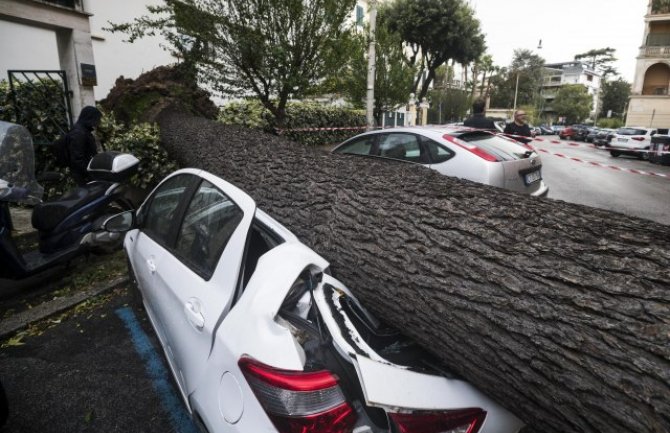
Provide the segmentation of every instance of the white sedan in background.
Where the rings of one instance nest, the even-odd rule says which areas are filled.
[[[372,316],[341,282],[330,276],[328,262],[301,243],[292,233],[258,208],[247,194],[216,176],[200,170],[184,169],[171,174],[154,190],[137,212],[121,213],[104,224],[108,231],[127,231],[124,243],[132,275],[188,410],[203,431],[211,433],[271,432],[292,433],[328,432],[335,433],[423,432],[430,433],[515,433],[523,426],[519,419],[466,382],[457,378],[425,351]]]
[[[333,149],[333,153],[360,155],[400,160],[424,165],[446,176],[452,176],[535,196],[546,196],[549,190],[542,178],[542,164],[540,156],[530,148],[509,138],[488,131],[459,126],[426,126],[388,129],[367,132],[347,140]]]

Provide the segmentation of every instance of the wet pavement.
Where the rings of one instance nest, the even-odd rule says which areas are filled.
[[[53,327],[42,331],[34,330],[38,335],[24,337],[20,345],[0,348],[0,376],[9,398],[10,416],[1,433],[61,433],[65,432],[146,433],[196,433],[170,375],[156,339],[144,312],[132,305],[125,286],[105,295],[109,300],[96,307],[96,301],[91,305],[75,307],[70,313],[79,312],[75,317],[53,318],[47,323]]]
[[[665,224],[670,224],[670,166],[654,164],[628,156],[612,157],[607,150],[598,149],[589,143],[560,140],[554,136],[543,136],[541,141],[535,141],[531,144],[540,151],[543,164],[543,177],[550,189],[549,198],[600,208]]]

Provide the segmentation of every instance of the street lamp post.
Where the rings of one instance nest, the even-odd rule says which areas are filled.
[[[516,111],[517,101],[518,92],[519,80],[519,71],[517,71],[516,78],[515,94],[514,99],[513,109],[514,113]]]
[[[376,39],[375,35],[376,29],[376,21],[377,7],[376,0],[370,0],[370,15],[369,19],[370,31],[370,38],[368,54],[368,65],[367,86],[366,109],[367,126],[368,130],[372,129],[374,126],[374,116],[373,112],[374,108],[374,89],[375,79],[376,57]]]
[[[517,69],[516,77],[515,94],[514,98],[513,111],[516,112],[518,93],[520,73]],[[537,49],[540,50],[542,49],[542,39],[540,39],[538,45]],[[542,80],[540,83],[540,98],[541,96],[541,92]]]

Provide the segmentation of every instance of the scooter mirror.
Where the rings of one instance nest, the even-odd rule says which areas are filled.
[[[129,231],[135,227],[135,211],[126,211],[109,218],[103,222],[102,227],[103,230],[112,233],[123,233]]]

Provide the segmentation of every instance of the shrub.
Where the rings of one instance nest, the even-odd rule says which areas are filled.
[[[280,129],[269,111],[257,100],[246,100],[229,103],[221,109],[219,119],[223,124],[243,126],[256,129],[262,129],[269,132],[285,136],[299,143],[316,146],[329,145],[343,141],[363,131],[366,124],[365,113],[360,110],[331,106],[326,106],[311,102],[290,102],[287,107],[287,117],[285,125]],[[317,128],[336,128],[338,127],[355,127],[355,129],[338,130],[302,131],[302,129]]]
[[[11,98],[9,84],[6,80],[0,80],[0,121],[15,122],[16,118],[14,107]]]
[[[257,100],[247,100],[230,102],[220,109],[218,119],[221,122],[227,125],[234,125],[246,127],[254,129],[262,129],[270,132],[270,123],[268,119],[271,118],[271,113]]]
[[[9,85],[6,80],[0,80],[0,120],[16,123],[20,123],[28,129],[33,137],[34,142],[38,144],[52,143],[58,136],[61,130],[67,131],[69,127],[63,103],[53,96],[63,93],[58,82],[43,81],[39,86],[16,83],[14,87],[16,98],[19,102],[19,110],[14,105]]]
[[[603,128],[608,128],[615,129],[619,128],[623,126],[623,122],[621,119],[617,118],[602,118],[597,121],[597,126]]]
[[[143,189],[153,188],[161,179],[178,168],[176,162],[170,158],[166,151],[160,146],[160,135],[158,125],[144,123],[127,128],[116,122],[112,113],[103,116],[97,132],[98,137],[107,150],[112,150],[132,154],[140,160],[140,167],[138,173],[130,180],[134,185]]]

